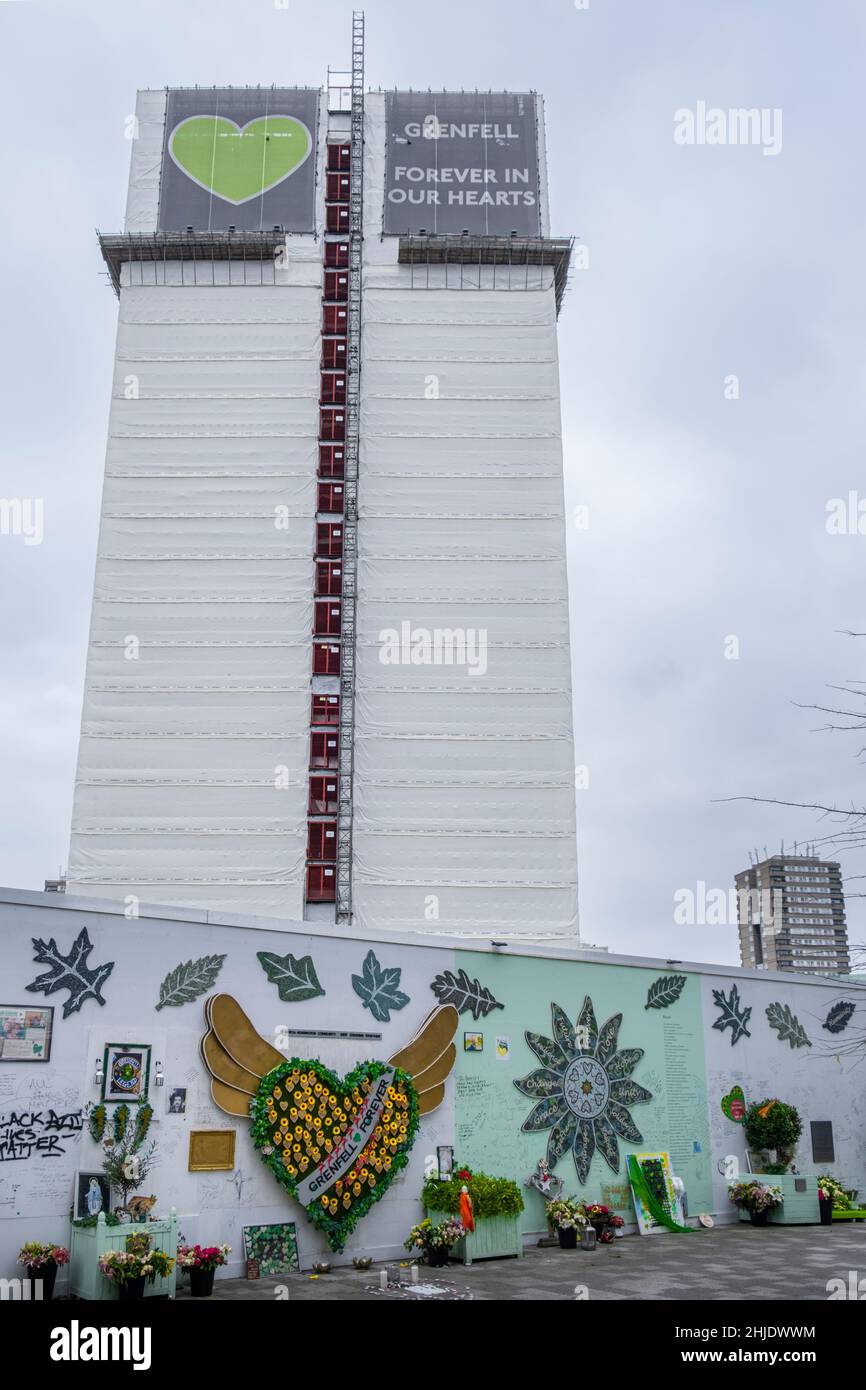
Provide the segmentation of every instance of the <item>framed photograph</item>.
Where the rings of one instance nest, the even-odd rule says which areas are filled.
[[[472,1032],[464,1031],[464,1053],[479,1053],[483,1051],[483,1034],[478,1032]]]
[[[50,1057],[54,1009],[28,1006],[0,1005],[0,1062],[48,1062]]]
[[[102,1172],[78,1171],[75,1178],[75,1198],[74,1215],[76,1220],[97,1216],[102,1212],[109,1214],[111,1210],[111,1198],[109,1182]]]
[[[103,1065],[102,1099],[107,1102],[135,1101],[148,1095],[151,1053],[150,1045],[127,1043],[109,1044],[105,1047]]]
[[[454,1151],[453,1146],[446,1146],[442,1145],[437,1147],[436,1154],[437,1152],[438,1176],[440,1181],[449,1181],[453,1175],[454,1155]]]
[[[168,1093],[168,1103],[167,1108],[169,1114],[185,1114],[186,1109],[187,1087],[172,1087]]]
[[[188,1171],[231,1171],[234,1167],[236,1130],[224,1130],[190,1131]]]
[[[282,1224],[247,1226],[243,1228],[244,1254],[247,1261],[258,1263],[260,1275],[275,1275],[299,1270],[299,1261],[295,1223],[280,1223]]]

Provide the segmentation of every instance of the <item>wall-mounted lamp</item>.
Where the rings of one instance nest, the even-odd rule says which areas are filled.
[[[104,1075],[103,1058],[97,1058],[95,1063],[94,1080],[94,1085],[101,1087],[104,1080]]]
[[[164,1076],[163,1065],[160,1061],[156,1061],[154,1067],[154,1084],[156,1087],[160,1087],[164,1085]]]

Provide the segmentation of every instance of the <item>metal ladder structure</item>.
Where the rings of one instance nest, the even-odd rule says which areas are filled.
[[[361,336],[361,300],[363,217],[364,73],[364,11],[353,11],[352,26],[351,105],[350,128],[349,269],[347,336],[345,464],[341,624],[340,717],[335,907],[336,923],[349,923],[352,913],[352,848],[356,632],[357,556],[357,504],[360,416]]]

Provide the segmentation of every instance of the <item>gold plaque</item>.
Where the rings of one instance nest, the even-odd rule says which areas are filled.
[[[199,1171],[233,1170],[234,1166],[236,1130],[222,1130],[190,1131],[188,1171]]]

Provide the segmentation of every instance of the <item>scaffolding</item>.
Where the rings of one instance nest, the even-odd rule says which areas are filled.
[[[567,284],[573,238],[534,238],[460,234],[418,234],[400,236],[398,263],[409,266],[411,288],[443,288],[442,275],[430,277],[430,267],[444,267],[444,287],[466,289],[491,288],[539,290],[547,283],[545,269],[552,269],[558,316]],[[489,275],[482,275],[482,267],[493,267]],[[472,267],[479,272],[472,276]]]
[[[114,291],[119,297],[123,264],[127,265],[131,284],[154,284],[154,279],[145,279],[145,267],[165,266],[170,262],[192,262],[192,284],[214,284],[214,262],[239,262],[242,267],[238,283],[263,283],[264,267],[273,271],[277,251],[285,246],[286,236],[284,228],[276,227],[270,231],[178,232],[157,232],[149,234],[97,234],[101,250]],[[255,277],[251,282],[247,280],[247,271],[255,268]],[[199,271],[205,278],[199,280]]]

